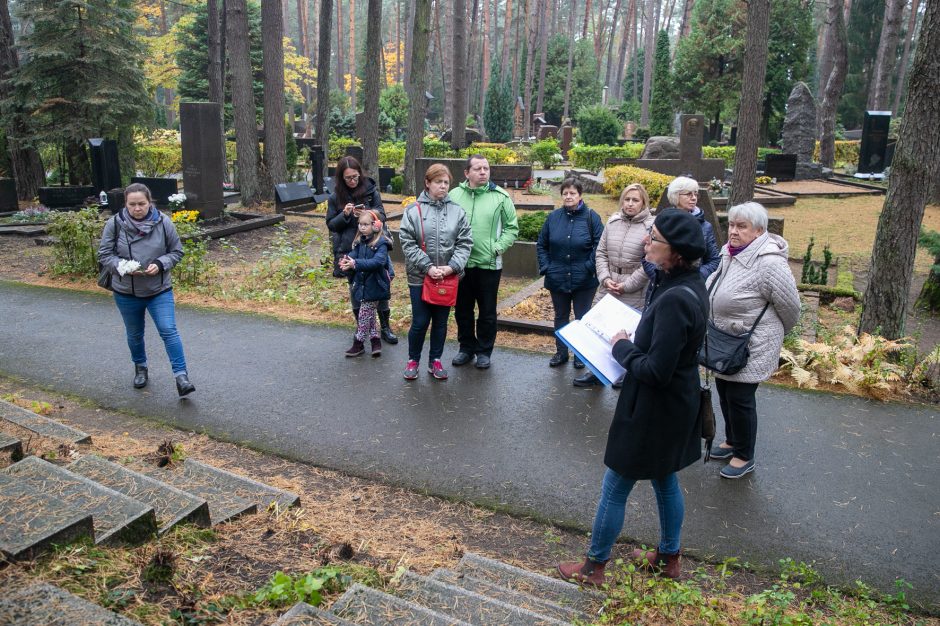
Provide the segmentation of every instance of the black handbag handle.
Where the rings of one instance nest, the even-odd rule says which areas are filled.
[[[770,302],[768,301],[748,331],[741,336],[746,336],[749,338],[769,307]],[[719,270],[712,283],[708,288],[707,293],[710,301],[712,290],[716,285],[718,283],[721,276],[721,271]],[[709,318],[714,324],[714,318],[711,305],[709,308]],[[706,334],[706,361],[707,359],[707,332]],[[687,287],[683,286],[691,292],[692,290]]]

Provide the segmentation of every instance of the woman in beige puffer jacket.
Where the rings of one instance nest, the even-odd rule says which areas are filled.
[[[756,391],[759,383],[769,378],[777,369],[784,336],[799,320],[801,308],[795,280],[788,263],[788,244],[782,237],[767,232],[767,213],[763,206],[754,201],[731,207],[728,214],[729,242],[721,248],[719,268],[707,279],[711,322],[719,329],[734,335],[741,335],[754,328],[748,344],[750,355],[744,368],[732,375],[714,374],[725,425],[725,442],[711,448],[711,458],[731,460],[719,474],[724,478],[739,478],[753,470],[757,428]],[[766,310],[758,323],[754,325],[766,305]]]
[[[624,189],[620,197],[620,210],[609,218],[596,252],[596,268],[598,280],[601,284],[594,302],[609,293],[624,303],[639,310],[643,308],[646,288],[649,280],[640,263],[644,257],[644,239],[655,218],[650,213],[649,195],[641,184],[634,183]]]
[[[594,303],[609,293],[622,302],[638,310],[642,310],[645,304],[646,289],[649,279],[642,264],[645,254],[644,239],[654,220],[650,212],[650,203],[648,194],[642,184],[634,183],[624,189],[620,197],[620,210],[610,217],[600,239],[595,255],[596,271],[600,286],[595,296]],[[573,384],[579,387],[588,387],[602,384],[592,372],[588,372],[574,379]],[[622,377],[612,384],[618,390],[622,385]]]

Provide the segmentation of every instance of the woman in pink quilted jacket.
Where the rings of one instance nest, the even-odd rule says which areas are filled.
[[[728,213],[728,243],[721,248],[719,268],[707,279],[711,320],[719,329],[734,335],[745,334],[754,326],[748,345],[750,355],[745,367],[733,375],[714,374],[725,427],[725,441],[711,449],[711,458],[730,461],[720,472],[721,477],[731,479],[741,478],[754,470],[757,426],[756,391],[759,383],[769,378],[777,368],[784,335],[798,323],[800,312],[800,301],[794,277],[788,265],[788,243],[780,236],[767,232],[768,217],[765,207],[755,202],[748,202],[732,207]]]
[[[651,215],[649,196],[642,184],[634,183],[623,189],[620,198],[620,209],[609,218],[596,251],[596,272],[600,286],[595,298],[595,303],[607,294],[636,309],[642,311],[649,279],[641,263],[644,256],[644,239],[655,218]],[[574,379],[574,386],[585,387],[601,384],[597,377],[589,371]],[[613,383],[615,388],[620,388],[622,380]]]

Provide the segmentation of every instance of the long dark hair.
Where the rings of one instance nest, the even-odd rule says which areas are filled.
[[[360,203],[366,192],[367,179],[358,160],[351,156],[345,156],[338,161],[335,172],[334,187],[338,207],[342,207],[351,202],[354,204]],[[348,186],[343,176],[346,169],[355,169],[359,174],[359,179],[357,185],[352,188]]]

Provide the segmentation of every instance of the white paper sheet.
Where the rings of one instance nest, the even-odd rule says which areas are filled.
[[[624,368],[612,357],[610,339],[622,330],[633,335],[641,318],[640,312],[624,304],[609,294],[603,298],[580,320],[576,320],[556,331],[556,335],[570,348],[605,385],[610,385],[625,373]]]

